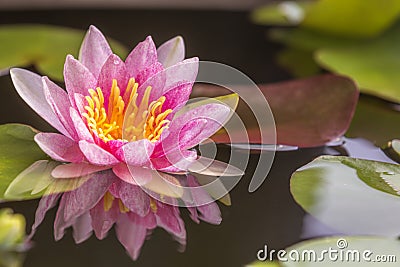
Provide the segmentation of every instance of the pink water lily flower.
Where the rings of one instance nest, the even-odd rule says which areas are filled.
[[[215,102],[197,106],[184,112],[178,112],[185,104],[188,99],[198,72],[198,58],[184,59],[184,45],[181,37],[172,38],[157,49],[150,36],[136,46],[124,61],[112,52],[105,38],[97,28],[91,26],[82,44],[78,60],[69,55],[66,59],[64,70],[66,91],[47,78],[22,69],[11,69],[11,76],[16,89],[25,102],[61,133],[38,133],[34,140],[46,154],[55,161],[61,162],[50,172],[53,178],[64,178],[73,179],[89,175],[89,180],[72,191],[45,196],[41,199],[32,233],[42,221],[46,212],[60,202],[55,223],[55,238],[60,240],[66,228],[73,226],[75,242],[82,242],[90,236],[93,230],[98,238],[102,240],[115,222],[118,237],[133,259],[137,258],[140,248],[148,233],[158,225],[172,234],[183,246],[186,241],[186,234],[178,207],[163,203],[146,194],[141,187],[151,182],[156,172],[187,173],[187,168],[198,155],[192,148],[216,132],[231,114],[227,106]],[[217,225],[221,220],[218,207],[205,192],[195,191],[192,197],[193,202],[210,204],[189,208],[192,219],[197,222],[201,219]],[[188,174],[183,185],[189,187],[198,187],[196,179]]]
[[[181,36],[168,41],[157,49],[150,36],[133,49],[124,62],[117,55],[113,54],[105,38],[97,28],[91,26],[81,46],[79,60],[67,55],[64,70],[66,92],[46,77],[41,77],[29,71],[20,69],[11,69],[11,76],[16,89],[24,101],[60,133],[40,133],[35,136],[35,140],[42,150],[54,160],[69,163],[60,166],[53,171],[53,176],[57,178],[66,178],[77,177],[103,170],[110,169],[121,179],[131,184],[144,184],[151,179],[151,170],[158,170],[168,172],[177,172],[184,171],[187,165],[198,156],[190,149],[217,131],[230,114],[230,109],[223,104],[211,103],[197,107],[179,116],[175,116],[177,111],[184,106],[189,96],[198,71],[198,58],[184,59],[184,45]]]

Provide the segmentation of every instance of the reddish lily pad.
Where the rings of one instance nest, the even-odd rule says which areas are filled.
[[[320,146],[335,140],[340,137],[345,133],[349,126],[354,113],[359,93],[357,88],[353,81],[345,77],[327,74],[304,79],[258,86],[268,101],[274,115],[276,127],[278,144],[302,147],[311,147]],[[248,130],[250,143],[260,143],[260,137],[256,122],[249,114],[250,110],[244,103],[240,102],[237,112],[244,122]],[[227,90],[219,87],[208,85],[199,85],[194,87],[194,95],[211,96],[219,95]],[[223,143],[229,143],[229,137],[223,130],[212,137],[216,142]],[[255,108],[259,105],[263,104],[254,99],[251,104]],[[241,140],[236,135],[235,140]],[[274,142],[267,138],[267,142]],[[243,142],[247,139],[244,135]],[[250,96],[252,91],[248,91]]]

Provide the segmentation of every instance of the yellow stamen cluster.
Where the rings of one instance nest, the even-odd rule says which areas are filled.
[[[115,79],[113,79],[108,102],[107,109],[105,106],[105,101],[103,92],[101,88],[97,87],[96,90],[88,89],[89,95],[85,97],[87,104],[84,108],[85,112],[81,114],[86,120],[87,125],[92,135],[97,136],[105,142],[112,140],[123,139],[130,141],[140,140],[145,138],[153,142],[157,141],[164,129],[168,128],[170,121],[166,118],[172,111],[170,108],[162,112],[162,107],[166,100],[165,96],[161,96],[158,100],[154,101],[149,104],[149,98],[152,87],[148,86],[145,91],[139,105],[137,105],[138,89],[138,85],[133,77],[129,81],[123,97]],[[126,124],[123,128],[124,120]]]

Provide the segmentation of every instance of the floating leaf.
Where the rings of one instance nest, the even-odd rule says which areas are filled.
[[[260,89],[266,98],[272,110],[275,120],[278,143],[291,146],[308,147],[319,146],[332,141],[343,135],[349,126],[354,112],[358,97],[358,91],[354,83],[349,79],[344,77],[333,75],[319,75],[311,78],[267,85],[259,85]],[[237,112],[247,126],[249,138],[251,143],[260,143],[260,137],[256,122],[249,115],[251,111],[242,103],[240,103]],[[225,91],[214,86],[208,86],[202,85],[194,88],[194,94],[198,95],[211,96],[223,93]],[[225,132],[221,131],[212,138],[216,141],[223,143],[229,143],[230,139]],[[235,134],[242,135],[241,132],[232,131],[231,133],[235,140],[246,142],[246,136],[235,136]],[[253,108],[257,109],[257,105],[266,105],[261,101],[253,100],[254,105]],[[249,98],[252,94],[252,90],[248,90]],[[271,143],[275,140],[269,139],[265,140]]]
[[[306,14],[300,26],[324,33],[328,33],[334,35],[352,37],[372,37],[377,35],[391,25],[396,19],[400,13],[400,2],[396,0],[385,0],[383,9],[381,0],[320,0],[315,2],[307,8]]]
[[[47,157],[33,140],[34,136],[37,132],[29,126],[17,124],[6,124],[4,125],[0,125],[0,199],[4,199],[4,192],[12,181],[23,171],[36,161],[47,158]]]
[[[358,101],[355,113],[349,129],[346,134],[347,137],[359,137],[370,140],[378,146],[382,146],[386,145],[388,141],[396,138],[400,136],[400,112],[394,109],[387,103],[381,100],[365,96],[361,96],[359,101]]]
[[[400,207],[400,198],[398,193],[400,188],[400,165],[368,160],[357,159],[340,156],[322,156],[296,171],[291,178],[291,191],[294,198],[303,208],[322,223],[340,232],[348,234],[363,234],[374,235],[397,236],[400,232],[400,215],[397,211]]]
[[[83,39],[84,35],[83,31],[63,27],[38,25],[8,25],[0,27],[0,41],[1,45],[0,56],[0,70],[7,69],[13,67],[26,67],[31,65],[35,65],[39,72],[52,78],[58,80],[63,80],[63,66],[67,54],[78,55],[80,45]],[[116,53],[122,56],[127,54],[126,49],[121,45],[115,41],[111,41],[111,45]]]
[[[398,86],[400,82],[400,52],[398,48],[400,45],[400,24],[395,27],[377,39],[355,45],[351,45],[339,48],[322,48],[316,52],[316,60],[324,67],[332,71],[354,78],[363,92],[377,96],[395,102],[400,102],[400,90]]]
[[[313,52],[305,50],[293,48],[288,48],[279,52],[277,56],[277,61],[280,65],[286,69],[296,77],[300,78],[309,76],[317,74],[321,72],[321,69],[313,59]]]

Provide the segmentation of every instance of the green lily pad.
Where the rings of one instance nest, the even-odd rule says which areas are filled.
[[[20,247],[22,247],[25,240],[26,235],[25,230],[26,224],[25,217],[20,214],[13,214],[13,211],[10,209],[1,209],[0,212],[0,251],[10,251],[16,250]]]
[[[367,42],[335,48],[331,47],[323,47],[316,52],[316,59],[320,65],[334,72],[340,73],[352,77],[359,85],[362,92],[378,96],[385,99],[396,102],[400,102],[400,90],[399,86],[400,82],[400,53],[398,48],[400,45],[400,25],[395,25],[397,26],[387,32],[379,38]]]
[[[291,178],[291,192],[297,203],[318,220],[322,223],[342,233],[350,234],[396,236],[400,235],[400,215],[397,211],[400,207],[400,165],[368,160],[358,159],[340,156],[322,156],[296,171]]]
[[[381,100],[365,96],[361,96],[357,104],[356,110],[349,129],[346,134],[347,137],[359,137],[370,140],[378,146],[382,146],[386,145],[388,141],[396,138],[400,136],[400,112],[391,108],[388,104]]]
[[[372,37],[377,35],[391,25],[400,14],[400,2],[396,0],[388,0],[383,3],[379,0],[320,0],[315,2],[307,8],[306,14],[301,24],[302,27],[314,30],[320,32],[339,36],[356,37]]]
[[[84,31],[62,27],[43,25],[8,25],[0,27],[0,41],[1,45],[0,56],[0,70],[7,69],[13,67],[27,67],[31,65],[35,65],[39,72],[50,77],[50,78],[63,81],[63,67],[67,54],[78,55],[79,49],[85,33]],[[124,57],[127,53],[126,49],[120,44],[112,40],[110,43],[116,53]]]
[[[18,124],[5,124],[0,126],[0,200],[4,200],[4,195],[5,191],[9,185],[19,174],[33,163],[39,160],[48,158],[47,156],[34,141],[34,135],[38,132],[29,126]]]
[[[304,77],[315,75],[320,73],[321,69],[313,59],[313,53],[309,51],[300,49],[293,48],[289,47],[289,48],[283,50],[278,53],[277,58],[277,62],[295,76],[299,78]]]

